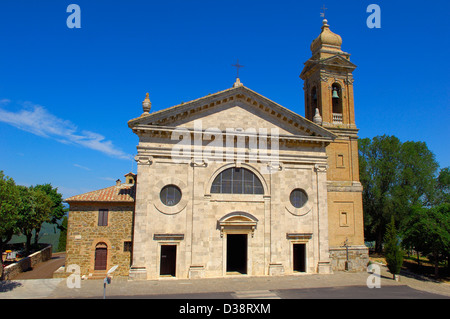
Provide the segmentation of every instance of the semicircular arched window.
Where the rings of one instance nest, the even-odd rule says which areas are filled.
[[[257,176],[252,172],[249,169],[233,167],[225,170],[220,173],[214,180],[211,187],[211,193],[230,194],[264,194],[264,190],[261,182]]]

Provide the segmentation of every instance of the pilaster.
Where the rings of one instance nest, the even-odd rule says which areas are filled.
[[[134,223],[133,242],[132,265],[130,269],[129,276],[132,280],[147,280],[146,257],[147,239],[152,236],[148,236],[148,231],[147,227],[148,223],[148,213],[147,204],[148,202],[146,190],[151,179],[150,172],[150,167],[153,162],[153,157],[149,156],[143,156],[137,155],[135,159],[137,163],[137,175],[135,204]]]
[[[317,273],[332,273],[331,267],[329,251],[328,224],[328,213],[327,190],[327,176],[326,174],[328,166],[316,164],[315,166],[317,189],[317,222],[318,246],[318,262]]]

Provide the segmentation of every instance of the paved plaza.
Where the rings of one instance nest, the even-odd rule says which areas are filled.
[[[303,274],[287,276],[266,276],[262,277],[232,276],[225,278],[218,278],[183,280],[168,278],[146,281],[130,281],[126,279],[112,278],[112,283],[106,286],[106,298],[146,298],[189,299],[296,299],[319,298],[366,299],[381,298],[385,299],[396,298],[450,298],[450,284],[417,277],[406,273],[402,274],[399,282],[394,281],[384,267],[381,267],[380,288],[368,288],[367,281],[372,274],[364,272],[338,272],[328,275],[310,274]],[[103,298],[103,280],[80,280],[80,288],[69,288],[65,279],[8,280],[0,284],[0,299],[22,299],[43,298],[48,299]]]

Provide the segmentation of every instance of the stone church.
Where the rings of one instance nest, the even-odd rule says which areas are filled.
[[[137,174],[128,173],[123,184],[119,179],[115,186],[65,199],[70,204],[66,266],[77,264],[82,275],[91,278],[101,278],[111,266],[119,265],[114,275],[127,276],[131,279],[188,278],[329,273],[339,270],[365,271],[368,260],[368,251],[364,244],[362,198],[362,187],[359,181],[357,137],[358,130],[355,124],[352,71],[357,67],[350,61],[350,54],[341,50],[342,38],[331,31],[324,19],[321,33],[311,44],[312,57],[305,62],[300,77],[304,82],[305,117],[299,115],[243,85],[238,78],[231,88],[188,102],[155,112],[151,112],[151,103],[148,93],[143,103],[143,114],[127,123],[129,127],[139,138],[137,149]]]

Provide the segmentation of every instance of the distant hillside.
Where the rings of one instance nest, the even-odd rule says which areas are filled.
[[[60,230],[54,224],[44,223],[41,229],[39,234],[39,238],[38,242],[41,243],[47,243],[52,245],[53,247],[52,252],[57,252],[58,245],[60,234]],[[11,244],[18,243],[25,243],[26,239],[25,235],[14,235],[9,243]],[[34,243],[34,237],[35,235],[33,230],[33,232],[32,243]]]

